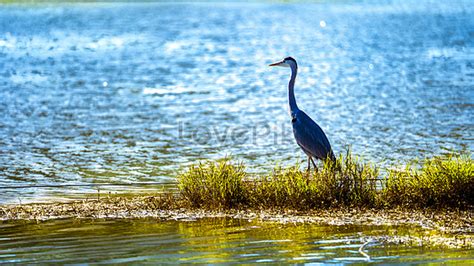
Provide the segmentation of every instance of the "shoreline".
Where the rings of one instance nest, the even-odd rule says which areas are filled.
[[[204,218],[222,218],[245,219],[264,223],[299,224],[315,224],[341,226],[353,225],[368,226],[403,226],[415,229],[421,233],[417,235],[393,233],[387,235],[367,237],[366,241],[377,241],[389,244],[405,244],[429,246],[439,246],[447,248],[474,248],[474,233],[473,218],[474,210],[444,209],[440,210],[428,209],[403,209],[337,208],[319,209],[300,211],[278,209],[268,210],[244,209],[213,210],[201,208],[191,208],[186,206],[178,199],[170,197],[144,196],[134,197],[113,197],[66,202],[37,203],[23,204],[0,205],[0,223],[7,223],[25,221],[43,222],[58,219],[131,219],[150,218],[160,220],[172,220],[184,222],[190,222]]]

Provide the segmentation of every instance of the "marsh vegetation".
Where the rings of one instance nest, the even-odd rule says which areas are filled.
[[[240,162],[234,162],[229,158],[213,161],[201,162],[191,166],[178,175],[180,195],[193,207],[216,209],[225,209],[242,207],[275,209],[274,208],[303,210],[336,207],[357,207],[378,208],[393,207],[422,208],[426,207],[437,208],[471,208],[474,204],[474,163],[469,155],[435,157],[423,160],[419,163],[411,162],[404,167],[391,168],[381,174],[376,165],[367,163],[347,152],[344,156],[340,156],[335,162],[324,163],[320,169],[310,172],[302,171],[300,166],[284,167],[276,166],[271,173],[259,176],[250,175],[245,170],[245,165]]]

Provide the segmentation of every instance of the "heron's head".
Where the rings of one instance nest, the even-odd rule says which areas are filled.
[[[287,57],[282,60],[281,61],[270,64],[269,66],[273,66],[288,67],[297,67],[297,64],[295,59],[291,57]]]

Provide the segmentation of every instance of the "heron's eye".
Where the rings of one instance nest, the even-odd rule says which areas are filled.
[[[297,121],[296,117],[293,117],[291,121],[293,123],[295,123]]]

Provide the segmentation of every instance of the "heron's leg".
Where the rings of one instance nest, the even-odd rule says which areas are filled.
[[[312,157],[308,156],[308,165],[306,173],[306,184],[308,185],[311,175],[310,169],[311,163],[310,165],[311,158]]]
[[[309,158],[312,163],[314,167],[316,172],[318,172],[318,169],[313,159],[311,158],[313,157],[309,157]],[[308,164],[309,166],[309,161]]]

